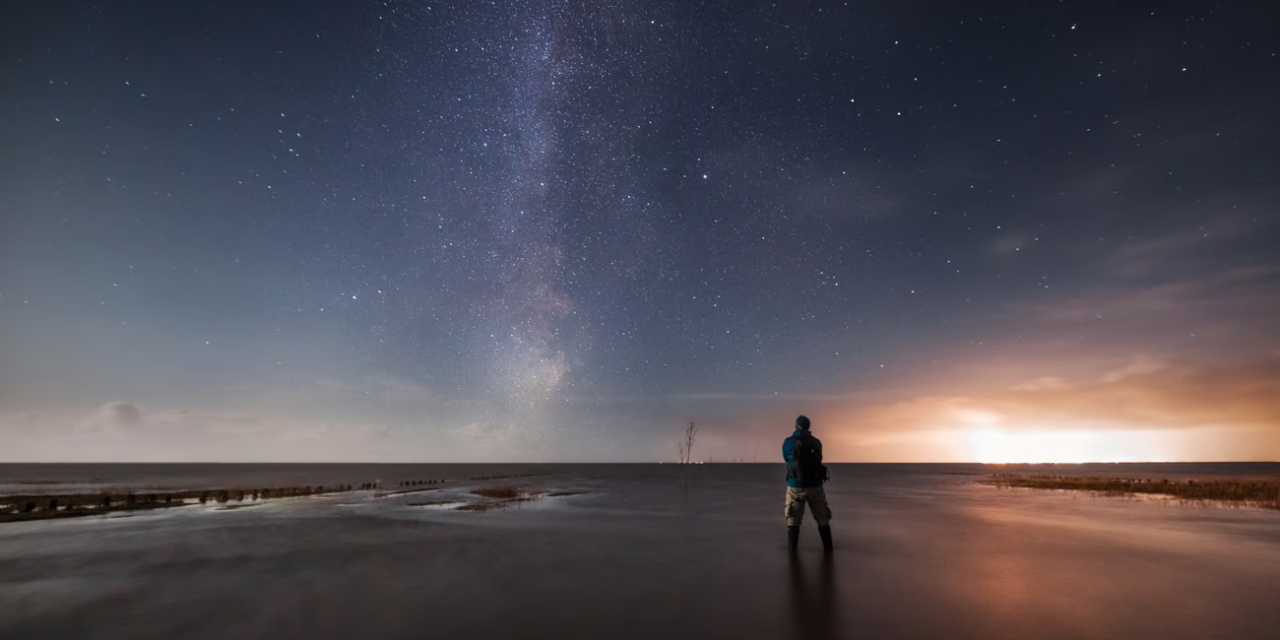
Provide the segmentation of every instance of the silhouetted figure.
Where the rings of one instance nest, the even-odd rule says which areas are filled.
[[[810,433],[810,420],[802,415],[797,418],[794,433],[783,442],[782,451],[787,467],[787,488],[785,504],[785,514],[788,530],[788,547],[792,552],[797,549],[800,529],[807,504],[817,524],[824,549],[830,551],[833,547],[829,523],[832,515],[823,486],[828,476],[826,467],[822,461],[822,442]]]

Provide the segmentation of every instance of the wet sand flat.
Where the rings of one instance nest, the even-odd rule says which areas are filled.
[[[470,512],[424,506],[423,494],[383,495],[370,491],[275,500],[244,510],[195,505],[156,512],[0,524],[0,638],[416,638],[420,637],[737,638],[1273,638],[1280,621],[1275,595],[1280,581],[1280,514],[1273,510],[1194,507],[1161,501],[1098,497],[1085,493],[996,488],[977,481],[994,470],[975,465],[836,465],[829,490],[837,552],[824,557],[812,521],[804,527],[801,552],[792,560],[785,551],[780,465],[699,465],[683,491],[675,465],[333,466],[266,465],[231,468],[69,465],[65,468],[0,465],[0,484],[25,474],[91,489],[97,484],[198,488],[239,482],[262,485],[356,483],[376,477],[386,485],[414,477],[447,478],[430,502],[466,501],[483,476],[538,474],[521,480],[549,495],[510,507]],[[1280,466],[1149,466],[1114,471],[1139,476],[1280,475]]]

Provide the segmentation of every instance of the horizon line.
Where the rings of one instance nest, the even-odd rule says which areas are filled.
[[[0,465],[57,465],[68,464],[89,465],[93,464],[110,465],[132,464],[137,465],[230,465],[234,464],[243,465],[671,465],[680,466],[681,462],[663,461],[511,461],[398,462],[386,461],[122,461],[0,461]],[[1173,460],[1139,461],[1092,461],[1058,462],[1015,461],[1007,462],[949,461],[828,461],[827,464],[887,465],[892,464],[942,465],[1018,466],[1026,465],[1043,466],[1157,464],[1277,464],[1280,460]],[[785,463],[781,461],[743,461],[726,460],[687,463],[693,465],[780,465]]]

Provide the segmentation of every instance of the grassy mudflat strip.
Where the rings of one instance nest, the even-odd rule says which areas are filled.
[[[185,505],[214,503],[225,505],[230,502],[245,503],[259,503],[265,500],[326,494],[354,490],[352,485],[217,489],[137,492],[131,491],[105,490],[99,492],[0,496],[0,523],[85,516],[125,511],[134,511],[180,507]]]
[[[1173,480],[1100,477],[1049,476],[1045,475],[1027,476],[1012,474],[997,474],[984,481],[997,487],[1085,491],[1114,496],[1143,494],[1172,496],[1185,502],[1230,504],[1280,510],[1280,478],[1249,479]]]
[[[472,490],[472,494],[486,499],[478,502],[468,502],[452,508],[457,511],[487,511],[539,500],[545,497],[563,497],[580,495],[587,492],[583,491],[558,491],[547,493],[530,487],[506,484],[500,484],[483,487]]]
[[[503,484],[484,487],[473,490],[472,494],[489,499],[484,501],[468,503],[455,507],[455,510],[464,511],[485,511],[502,508],[522,502],[528,502],[540,499],[544,494],[530,488],[514,485]]]

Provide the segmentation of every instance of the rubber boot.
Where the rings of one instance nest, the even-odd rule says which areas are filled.
[[[797,551],[800,531],[800,526],[787,526],[788,542],[788,550],[792,552]]]
[[[824,550],[829,551],[833,551],[833,545],[830,527],[829,525],[827,526],[821,526],[817,528],[819,532]]]

